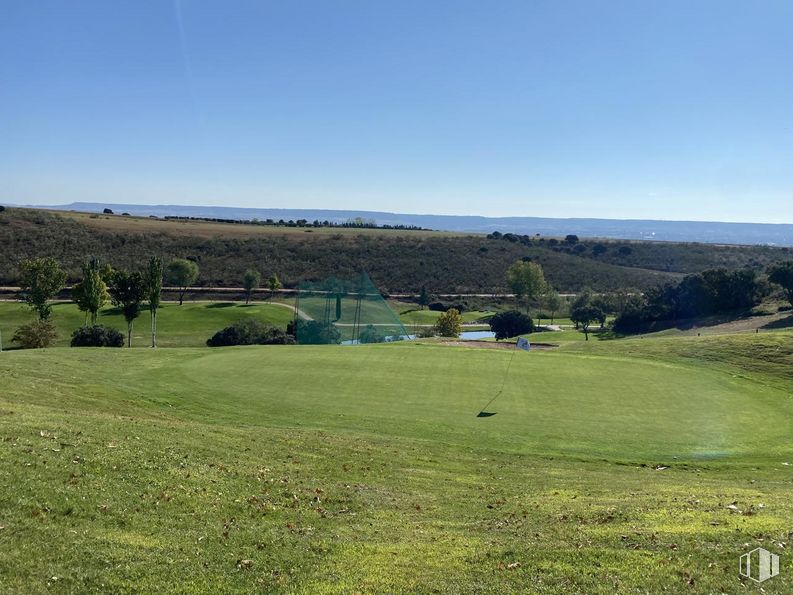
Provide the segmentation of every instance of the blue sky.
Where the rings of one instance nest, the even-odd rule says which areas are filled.
[[[793,222],[793,3],[757,1],[482,1],[212,0],[46,1],[8,0],[0,20],[0,201],[22,204],[53,204],[81,201],[357,209],[452,214]]]

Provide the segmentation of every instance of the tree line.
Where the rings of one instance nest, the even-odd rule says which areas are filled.
[[[127,324],[126,346],[132,347],[133,323],[146,308],[150,314],[151,348],[157,348],[157,318],[164,283],[177,287],[180,306],[188,289],[199,279],[199,267],[194,261],[186,259],[174,259],[164,266],[161,256],[152,256],[140,270],[114,269],[107,263],[103,265],[98,258],[90,257],[81,266],[82,278],[72,287],[71,296],[80,311],[85,313],[83,327],[75,331],[72,338],[72,346],[122,346],[123,338],[117,331],[97,324],[98,312],[109,302],[119,309]],[[19,263],[21,298],[37,316],[36,320],[17,329],[12,339],[24,347],[48,347],[58,338],[55,327],[50,321],[52,302],[65,285],[67,276],[58,261],[50,257],[25,259]],[[250,268],[245,275],[246,304],[250,299],[250,295],[261,284],[261,272]],[[271,274],[266,282],[272,294],[282,287],[277,274]]]
[[[746,268],[733,271],[722,269],[714,269],[686,276],[678,284],[668,284],[655,288],[650,288],[641,295],[634,295],[626,303],[614,323],[614,331],[626,333],[641,332],[681,320],[745,310],[758,305],[777,286],[793,307],[793,261],[772,264],[765,271],[765,276],[757,269]]]

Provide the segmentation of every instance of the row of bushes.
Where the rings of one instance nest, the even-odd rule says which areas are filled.
[[[12,337],[12,341],[24,349],[46,348],[52,346],[58,338],[56,326],[47,320],[36,320],[18,328]],[[124,347],[124,336],[119,330],[101,325],[79,327],[73,332],[70,343],[72,347]]]

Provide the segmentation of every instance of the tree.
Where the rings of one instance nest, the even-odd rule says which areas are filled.
[[[793,261],[787,261],[772,265],[768,270],[768,277],[771,282],[780,286],[783,290],[788,301],[793,305]]]
[[[151,322],[151,347],[156,349],[157,319],[157,312],[160,305],[163,280],[163,263],[161,258],[157,256],[152,256],[144,273],[147,298],[149,306]]]
[[[517,303],[524,299],[527,311],[530,305],[547,287],[542,268],[539,264],[529,261],[517,261],[506,270],[506,281],[511,291],[515,294]]]
[[[51,257],[26,260],[19,263],[20,277],[20,284],[24,301],[37,313],[40,321],[46,321],[51,313],[51,306],[48,302],[57,295],[65,283],[66,277],[57,261]]]
[[[261,282],[261,273],[255,269],[249,269],[245,271],[243,278],[243,286],[245,290],[246,300],[246,305],[250,303],[250,298],[255,288],[258,288]]]
[[[530,317],[516,310],[501,312],[492,316],[489,322],[491,330],[495,335],[495,339],[500,340],[505,339],[523,334],[532,332],[533,328],[533,323]]]
[[[57,338],[57,331],[54,325],[47,320],[39,319],[18,328],[13,335],[11,341],[19,344],[22,349],[43,348],[49,347],[54,343]]]
[[[282,284],[277,275],[278,274],[272,273],[268,279],[267,284],[271,294],[271,298],[274,297],[275,292],[282,288]]]
[[[114,273],[112,282],[110,288],[110,294],[114,305],[120,308],[127,323],[127,341],[128,347],[131,347],[132,338],[133,322],[140,315],[141,304],[146,297],[147,291],[146,281],[140,273],[120,270]]]
[[[342,315],[342,303],[341,298],[343,297],[339,294],[336,294],[335,299],[335,321],[340,320]]]
[[[83,326],[88,326],[89,318],[91,327],[96,325],[98,312],[109,299],[108,288],[102,276],[102,272],[98,258],[92,258],[83,263],[82,267],[83,279],[72,287],[72,297],[79,309],[87,314]]]
[[[461,331],[462,321],[459,311],[453,308],[451,308],[440,315],[434,326],[435,333],[443,337],[458,337]]]
[[[577,307],[571,308],[570,318],[576,325],[581,327],[585,334],[585,340],[588,340],[588,331],[589,327],[592,322],[600,322],[601,320],[605,320],[605,314],[600,308],[589,303]]]
[[[559,309],[561,305],[561,298],[558,292],[550,288],[545,297],[545,305],[548,309],[551,315],[551,324],[553,324],[554,318],[556,313]]]
[[[579,238],[577,235],[573,234],[569,234],[565,236],[565,242],[569,244],[576,244],[579,242]]]
[[[422,285],[418,299],[418,303],[423,311],[430,302],[430,297],[426,289],[426,285]]]
[[[186,291],[189,287],[197,281],[199,274],[199,269],[196,263],[190,260],[184,259],[175,259],[167,266],[165,279],[167,283],[178,288],[179,296],[179,305],[183,305],[183,298]]]

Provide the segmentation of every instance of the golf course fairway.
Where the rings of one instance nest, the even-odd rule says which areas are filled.
[[[2,592],[174,590],[184,592],[212,590],[319,592],[736,592],[745,588],[736,573],[738,556],[750,545],[786,541],[792,524],[793,404],[787,379],[730,363],[702,363],[665,350],[663,339],[625,342],[621,349],[577,343],[556,350],[524,352],[411,343],[364,346],[287,346],[153,350],[69,349],[5,352],[0,355],[0,586]],[[766,593],[793,589],[793,565],[782,557],[780,575],[766,585]],[[790,334],[754,338],[768,347],[775,342],[790,347]],[[723,336],[717,348],[728,353],[738,344]],[[476,416],[496,394],[484,417]]]

